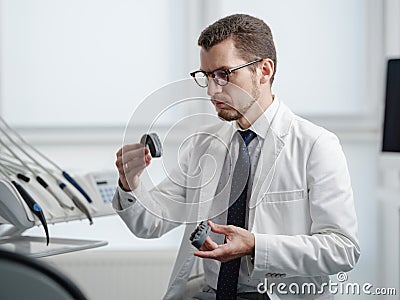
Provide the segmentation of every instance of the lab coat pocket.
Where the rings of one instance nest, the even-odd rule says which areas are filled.
[[[285,191],[268,192],[263,195],[263,201],[270,202],[285,202],[290,201],[303,200],[305,197],[305,193],[304,189],[297,189],[299,190]]]
[[[301,189],[296,189],[298,190],[268,192],[263,195],[262,200],[256,208],[254,223],[254,230],[259,233],[280,234],[290,235],[299,234],[308,234],[310,231],[310,226],[311,222],[309,206],[305,190]]]

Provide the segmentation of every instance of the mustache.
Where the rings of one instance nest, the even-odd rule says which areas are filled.
[[[217,102],[222,103],[229,105],[232,105],[231,101],[230,101],[226,99],[220,98],[213,97],[215,98],[210,98],[210,99],[213,103]]]

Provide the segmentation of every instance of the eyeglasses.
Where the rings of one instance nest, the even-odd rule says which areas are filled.
[[[203,88],[207,87],[209,82],[209,78],[212,78],[217,85],[223,86],[227,85],[229,81],[229,75],[235,71],[240,69],[251,65],[262,61],[264,59],[259,59],[228,69],[221,68],[210,72],[207,72],[200,70],[192,72],[190,74],[198,85]]]

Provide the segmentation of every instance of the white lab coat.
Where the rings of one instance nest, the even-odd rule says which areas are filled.
[[[352,190],[346,161],[337,137],[332,133],[293,114],[281,101],[278,108],[263,145],[251,192],[248,228],[255,236],[255,257],[253,265],[247,256],[249,269],[253,278],[259,278],[261,283],[268,277],[268,283],[283,283],[288,286],[292,283],[316,283],[317,290],[322,283],[328,281],[328,275],[351,270],[357,262],[360,252],[357,235],[357,223],[354,206]],[[215,194],[222,170],[226,151],[224,143],[228,144],[233,133],[233,128],[228,122],[222,122],[203,131],[211,134],[202,134],[195,138],[182,155],[180,168],[153,190],[147,191],[140,185],[134,194],[139,200],[126,209],[118,209],[118,197],[128,197],[129,193],[116,193],[113,204],[116,211],[135,235],[139,237],[150,238],[158,237],[185,221],[198,221],[207,219],[217,204],[207,200],[212,199]],[[195,259],[192,253],[196,250],[190,243],[189,236],[197,224],[187,222],[183,238],[164,299],[181,299]],[[332,299],[328,292],[317,295],[293,295],[286,288],[287,294],[275,291],[270,295],[271,299]],[[186,176],[194,173],[200,162],[202,173],[198,176]],[[219,268],[219,262],[215,261],[215,268]],[[202,188],[184,188],[197,186]],[[185,206],[189,202],[193,204]]]

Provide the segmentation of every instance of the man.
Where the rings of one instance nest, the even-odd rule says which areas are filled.
[[[357,262],[360,252],[357,237],[357,224],[350,181],[345,158],[336,135],[295,115],[271,92],[276,66],[276,54],[271,31],[263,21],[248,15],[238,14],[223,18],[206,28],[199,38],[201,68],[191,74],[199,86],[206,88],[220,119],[227,121],[204,129],[209,134],[196,136],[182,156],[180,168],[173,173],[174,180],[168,178],[149,193],[141,186],[139,175],[151,162],[149,151],[139,144],[127,145],[118,151],[116,164],[119,172],[120,185],[113,201],[114,208],[135,235],[146,238],[158,237],[182,223],[176,219],[176,209],[166,203],[172,197],[175,203],[193,204],[187,212],[186,228],[165,299],[182,299],[195,257],[202,257],[206,284],[192,299],[279,299],[327,299],[331,297],[327,289],[328,275],[351,270]],[[196,225],[194,221],[208,219],[212,232],[198,251],[191,245],[189,237]],[[202,162],[203,173],[212,167],[215,171],[209,182],[200,176],[192,176]],[[208,155],[214,157],[214,161],[201,160]],[[315,286],[304,293],[302,287]]]

